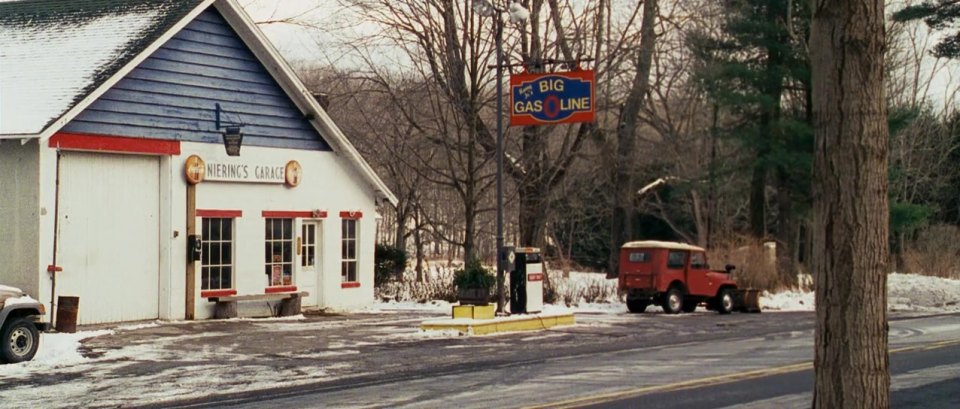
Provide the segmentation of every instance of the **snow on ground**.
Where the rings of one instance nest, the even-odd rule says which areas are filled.
[[[99,336],[114,334],[114,330],[99,330],[95,331],[84,331],[71,334],[66,333],[46,334],[42,335],[39,349],[33,360],[18,364],[0,365],[0,377],[7,376],[13,377],[38,372],[84,363],[89,360],[81,355],[78,349],[82,340]]]
[[[895,273],[888,275],[888,308],[892,311],[935,312],[960,312],[960,280],[948,279],[910,274],[903,274]]]
[[[922,312],[927,313],[960,312],[960,280],[942,278],[911,274],[892,273],[888,275],[888,310],[896,312]],[[761,305],[764,310],[795,311],[813,311],[815,307],[814,292],[793,290],[772,294],[765,291],[761,296]]]
[[[626,306],[617,294],[617,280],[607,279],[603,274],[590,272],[570,272],[566,274],[554,272],[550,278],[559,298],[558,303],[545,305],[544,312],[564,312],[602,314],[617,314],[626,313]],[[891,273],[888,277],[888,305],[891,312],[960,312],[960,280],[948,279],[911,274]],[[761,308],[766,311],[815,311],[814,292],[804,290],[789,290],[773,293],[764,291],[760,297]],[[405,301],[376,302],[371,308],[355,312],[384,313],[411,311],[449,313],[452,304],[445,301],[436,300],[428,302]],[[813,285],[810,275],[801,277],[802,288],[809,288]],[[651,306],[648,311],[659,311],[659,306]]]

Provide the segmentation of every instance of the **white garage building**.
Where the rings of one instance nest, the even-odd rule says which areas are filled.
[[[48,312],[59,295],[80,297],[78,324],[86,324],[151,319],[201,319],[213,316],[212,297],[307,292],[302,306],[341,309],[366,306],[373,302],[373,255],[377,206],[397,201],[234,0],[31,0],[0,3],[0,257],[0,283],[17,286],[47,304]],[[228,156],[224,135],[237,133],[243,134],[239,156]],[[192,236],[201,239],[194,255]]]

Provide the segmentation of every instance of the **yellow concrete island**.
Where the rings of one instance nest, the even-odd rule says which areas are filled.
[[[575,325],[575,318],[573,313],[553,313],[521,314],[504,317],[495,317],[495,306],[477,306],[465,305],[463,306],[453,306],[453,319],[429,320],[421,323],[421,330],[438,331],[456,330],[462,335],[481,335],[505,332],[531,331],[547,329],[556,326]]]

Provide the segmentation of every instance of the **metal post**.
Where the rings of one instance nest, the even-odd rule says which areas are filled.
[[[497,162],[496,187],[497,193],[496,216],[497,231],[496,236],[497,258],[497,290],[498,296],[497,313],[504,313],[505,298],[504,287],[505,279],[503,258],[504,239],[503,224],[503,188],[502,184],[504,148],[503,121],[503,108],[502,104],[503,94],[503,69],[502,58],[503,24],[499,14],[494,18],[496,34],[496,72],[497,82],[496,86],[497,102],[497,146],[496,150]]]

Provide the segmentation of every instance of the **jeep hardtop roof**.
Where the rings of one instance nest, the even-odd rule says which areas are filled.
[[[678,250],[701,251],[706,251],[703,248],[684,243],[663,241],[657,241],[650,240],[646,241],[633,241],[625,243],[621,248],[661,248]]]

